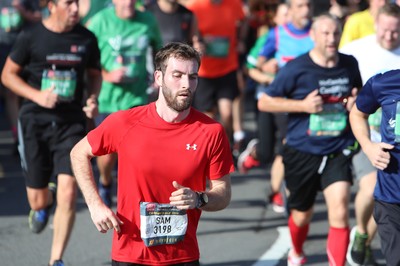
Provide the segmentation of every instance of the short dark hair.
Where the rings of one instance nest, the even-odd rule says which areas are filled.
[[[393,17],[400,18],[400,8],[397,4],[393,3],[389,3],[382,6],[378,11],[377,15],[378,17],[382,14]]]
[[[159,70],[164,74],[167,67],[167,62],[170,57],[181,59],[190,60],[196,60],[199,68],[201,62],[200,55],[193,47],[187,44],[178,42],[172,42],[167,44],[163,47],[156,53],[154,62],[155,70]]]

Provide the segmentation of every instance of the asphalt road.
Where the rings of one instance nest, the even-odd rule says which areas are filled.
[[[259,266],[286,265],[285,254],[290,243],[287,233],[287,220],[280,214],[274,213],[270,207],[266,205],[266,196],[269,190],[269,180],[268,169],[254,169],[247,175],[234,174],[232,178],[233,190],[233,197],[230,206],[225,210],[213,213],[203,213],[198,231],[199,241],[201,252],[201,265],[216,266]],[[39,235],[32,234],[28,228],[28,218],[29,208],[26,196],[24,182],[19,164],[19,160],[13,153],[13,147],[11,143],[11,134],[7,129],[4,116],[4,112],[0,112],[0,265],[31,265],[35,266],[47,265],[49,257],[52,232],[51,221],[45,230]],[[76,266],[85,265],[92,266],[110,265],[111,234],[99,234],[91,221],[90,216],[81,196],[79,195],[75,227],[67,250],[63,258],[66,265]],[[325,248],[326,236],[328,228],[326,211],[323,199],[319,194],[316,205],[315,213],[305,247],[309,265],[321,266],[328,265]],[[375,256],[383,263],[382,256],[379,249],[379,237],[376,237],[372,245]],[[250,131],[254,130],[253,113],[247,113],[245,118],[246,122],[246,130]],[[353,205],[351,205],[351,225],[355,225]]]

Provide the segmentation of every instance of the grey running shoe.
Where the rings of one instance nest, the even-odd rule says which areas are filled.
[[[363,266],[376,266],[380,265],[375,261],[372,250],[370,246],[366,246],[365,254],[365,258],[364,261]]]
[[[53,202],[47,207],[44,209],[36,211],[32,210],[30,210],[29,217],[29,227],[32,232],[38,234],[42,232],[46,226],[48,222],[49,216],[51,210],[55,204],[56,200],[56,184],[52,182],[50,182],[48,186],[49,190],[52,194],[53,198]]]
[[[362,266],[364,262],[366,254],[366,244],[365,244],[368,238],[368,234],[358,234],[356,226],[352,228],[350,235],[350,241],[347,252],[346,257],[347,260],[350,265],[355,266]]]

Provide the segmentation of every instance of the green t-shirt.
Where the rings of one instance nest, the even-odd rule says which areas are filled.
[[[135,106],[146,104],[147,102],[148,73],[146,67],[146,57],[149,46],[156,51],[162,47],[161,35],[156,21],[152,14],[148,12],[135,11],[135,16],[131,19],[123,20],[116,16],[114,6],[101,11],[94,16],[87,27],[96,35],[101,53],[101,60],[102,68],[108,72],[122,67],[126,67],[126,73],[123,82],[118,84],[107,82],[103,80],[101,91],[99,97],[99,109],[100,113],[111,113],[120,110],[125,110]]]

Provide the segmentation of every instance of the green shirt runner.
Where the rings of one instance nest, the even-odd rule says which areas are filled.
[[[122,19],[117,16],[114,7],[103,9],[90,20],[88,27],[97,37],[101,54],[101,64],[103,69],[108,72],[124,67],[126,71],[123,81],[117,84],[108,82],[103,80],[101,91],[99,98],[99,109],[100,113],[110,113],[131,108],[131,107],[146,104],[148,100],[146,91],[148,87],[148,73],[146,67],[146,57],[149,46],[156,51],[162,47],[161,35],[158,27],[157,22],[152,14],[148,12],[143,12],[136,10],[133,18],[129,19]]]

